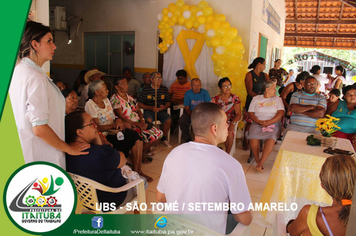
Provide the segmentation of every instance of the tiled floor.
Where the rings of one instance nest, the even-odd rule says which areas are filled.
[[[251,163],[246,163],[249,155],[249,151],[243,151],[241,148],[241,143],[239,142],[236,147],[236,153],[234,156],[241,164],[246,176],[246,180],[249,190],[251,196],[252,202],[259,202],[263,192],[275,159],[280,146],[280,141],[275,145],[274,149],[271,154],[268,158],[264,165],[265,169],[262,175],[253,169],[254,161]],[[155,180],[149,184],[146,194],[148,206],[152,202],[157,202],[156,197],[156,189],[162,168],[164,161],[166,157],[172,149],[178,145],[177,140],[177,135],[175,132],[171,137],[171,142],[172,148],[167,148],[161,145],[157,145],[156,149],[153,151],[157,154],[153,158],[153,162],[150,164],[143,164],[142,169],[144,173],[152,177]],[[265,227],[260,226],[256,224],[252,223],[251,228],[251,235],[256,236],[268,236],[272,235],[273,229]]]

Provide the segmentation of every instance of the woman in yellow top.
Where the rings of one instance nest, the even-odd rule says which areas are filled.
[[[310,235],[314,236],[333,235],[345,235],[350,213],[351,204],[356,180],[356,161],[351,156],[345,155],[336,155],[334,156],[328,157],[323,165],[319,175],[322,187],[332,198],[333,202],[331,206],[323,207],[319,207],[315,205],[307,205],[302,208],[297,218],[293,222],[289,222],[287,226],[287,231],[293,236],[301,235],[306,236]]]

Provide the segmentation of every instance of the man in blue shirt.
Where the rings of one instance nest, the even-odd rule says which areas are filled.
[[[183,115],[179,118],[178,122],[179,126],[182,131],[182,137],[185,143],[186,142],[192,141],[189,130],[189,128],[191,124],[191,117],[192,111],[196,105],[197,105],[203,102],[210,102],[211,99],[209,94],[207,90],[201,88],[201,82],[199,78],[195,78],[191,80],[191,85],[192,89],[189,90],[185,93],[183,106],[184,105],[185,106]]]

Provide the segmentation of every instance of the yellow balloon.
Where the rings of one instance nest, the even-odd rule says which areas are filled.
[[[241,54],[243,54],[245,53],[245,48],[244,47],[240,50]]]
[[[218,14],[215,18],[217,21],[224,22],[226,21],[226,16],[223,14]]]
[[[168,41],[169,44],[173,44],[174,42],[172,39]]]
[[[164,22],[168,22],[169,20],[169,18],[166,14],[164,17],[163,15],[162,21]]]
[[[353,76],[352,79],[355,83],[356,81],[356,76]]]
[[[184,24],[187,29],[191,29],[193,26],[193,21],[191,19],[187,19]]]
[[[164,29],[164,25],[163,24],[159,24],[158,27],[160,30]]]
[[[212,46],[215,47],[221,46],[221,37],[218,37],[216,36],[212,38],[211,41]]]
[[[174,13],[175,16],[178,17],[182,15],[182,12],[180,8],[176,8],[173,13]]]
[[[230,38],[226,37],[225,36],[222,40],[222,45],[227,48],[232,44],[232,40]]]
[[[214,73],[219,76],[220,76],[221,72],[221,69],[218,67],[214,67]]]
[[[182,12],[189,10],[190,10],[190,6],[189,5],[185,5],[183,6],[182,7]]]
[[[174,3],[170,3],[168,6],[168,9],[171,10],[169,11],[173,13],[176,9],[177,8],[175,4]]]
[[[203,15],[199,15],[201,16],[197,17],[197,22],[201,25],[206,23],[206,17]]]
[[[207,40],[206,38],[205,44],[206,42],[206,46],[211,47],[212,47],[211,40],[209,37]]]
[[[242,60],[239,65],[239,68],[242,70],[247,70],[248,64],[246,61]]]
[[[243,47],[242,43],[238,42],[233,42],[230,47],[237,52],[239,52]]]
[[[169,13],[169,9],[168,8],[164,8],[162,11],[163,16],[164,15],[167,15]]]
[[[193,21],[193,27],[194,29],[198,29],[200,25],[197,21]]]
[[[177,6],[181,7],[186,3],[182,0],[178,0],[176,3]]]
[[[225,58],[222,57],[219,61],[217,61],[218,66],[222,69],[224,67],[225,67],[227,62],[226,62]]]
[[[211,57],[211,60],[215,62],[218,62],[216,61],[220,60],[221,56],[219,54],[215,53],[213,53]]]
[[[203,13],[205,16],[209,16],[212,15],[213,11],[211,7],[207,7],[203,9]]]
[[[227,22],[222,22],[221,25],[222,26],[225,28],[230,28],[230,24]]]
[[[217,21],[213,21],[211,24],[213,29],[215,29],[216,30],[219,26],[220,28],[221,22]]]
[[[227,57],[227,58],[232,59],[236,59],[236,55],[237,55],[236,51],[230,46],[231,47],[228,47],[226,51],[225,52],[225,53]]]
[[[221,68],[221,76],[224,77],[228,77],[229,76],[231,71],[230,70],[229,68],[223,67],[225,68]]]
[[[191,7],[190,5],[190,10],[192,14],[194,14],[199,11],[198,7],[194,5],[192,5]]]
[[[238,52],[237,54],[236,52],[236,57],[238,60],[242,60],[243,58],[243,54]]]
[[[172,35],[168,32],[166,32],[165,35],[165,37],[168,37]]]
[[[172,38],[173,40],[173,36],[171,35],[170,35],[166,37],[168,38],[167,39],[171,40]]]
[[[171,21],[175,23],[177,23],[177,18],[174,14],[171,18]]]
[[[206,22],[208,23],[212,23],[214,20],[214,16],[211,15],[206,17]]]
[[[205,1],[200,1],[198,4],[198,8],[203,9],[207,7],[208,7],[208,3]]]
[[[179,16],[178,19],[178,23],[179,25],[183,25],[186,19],[182,16]]]
[[[238,122],[238,129],[243,130],[243,129],[245,125],[243,121],[242,120]]]
[[[205,27],[206,31],[209,31],[207,30],[212,29],[212,25],[208,23],[204,25],[206,26]]]
[[[232,40],[238,42],[242,42],[242,38],[238,35]]]
[[[233,69],[237,68],[238,64],[238,60],[234,59],[229,60],[227,62],[227,66],[228,68],[233,70]]]
[[[174,26],[176,24],[174,22],[170,20],[169,22],[168,20],[168,24],[171,26]]]
[[[232,38],[234,38],[237,34],[238,32],[236,28],[232,27],[231,27],[227,29],[226,36]]]
[[[224,27],[220,26],[215,29],[216,36],[218,36],[223,37],[226,33],[226,29]]]
[[[165,35],[166,34],[160,33],[159,36],[161,38],[163,38]]]

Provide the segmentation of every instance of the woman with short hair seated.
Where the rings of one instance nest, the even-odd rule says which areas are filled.
[[[346,155],[335,155],[327,158],[322,167],[319,176],[322,187],[332,199],[332,206],[320,207],[316,205],[305,205],[300,211],[297,218],[289,222],[287,226],[287,231],[291,236],[310,235],[316,236],[331,235],[346,235],[346,228],[348,223],[356,179],[356,162],[353,157]]]
[[[128,82],[125,77],[121,77],[115,80],[115,85],[116,92],[112,96],[110,100],[111,103],[116,116],[120,118],[127,123],[130,128],[138,133],[144,142],[143,145],[143,163],[149,163],[150,161],[146,156],[145,158],[146,153],[163,135],[163,131],[159,130],[158,128],[154,127],[152,123],[145,122],[145,120],[141,111],[134,99],[129,95],[127,94],[128,86]]]
[[[253,122],[247,134],[247,139],[249,139],[251,149],[254,155],[257,165],[253,168],[258,172],[262,173],[264,168],[263,165],[267,158],[270,154],[274,146],[276,141],[280,135],[281,129],[281,120],[285,112],[283,103],[280,97],[276,97],[276,84],[272,81],[266,81],[262,87],[262,95],[258,95],[253,98],[249,107],[248,114]],[[259,158],[260,140],[266,140],[265,145],[264,145],[261,158]]]
[[[127,183],[121,174],[121,167],[125,166],[126,160],[125,155],[108,145],[103,145],[99,136],[96,124],[93,118],[89,114],[84,111],[75,111],[65,116],[65,140],[70,145],[83,143],[86,144],[90,144],[90,148],[85,151],[90,152],[86,155],[74,156],[67,154],[66,159],[67,171],[93,180],[110,187],[121,187]],[[99,202],[114,202],[117,207],[124,202],[127,197],[127,201],[131,200],[133,196],[128,196],[127,192],[113,193],[105,192],[98,190],[97,194]]]
[[[143,144],[138,134],[134,131],[130,129],[126,129],[121,119],[116,118],[109,100],[107,97],[108,95],[108,91],[104,81],[100,80],[94,80],[89,85],[89,89],[88,93],[89,99],[85,105],[85,111],[93,118],[96,125],[99,131],[106,135],[106,139],[111,143],[112,143],[114,148],[123,152],[127,156],[129,155],[129,151],[131,150],[132,162],[132,169],[140,174],[146,178],[149,183],[154,179],[142,173],[141,167],[142,157],[142,152]],[[124,140],[119,140],[116,134],[110,134],[109,131],[111,130],[122,131],[124,135]]]
[[[353,145],[355,150],[356,146],[355,142],[356,140],[356,101],[356,86],[350,85],[345,87],[342,91],[344,100],[338,100],[330,105],[325,113],[339,119],[340,119],[337,125],[342,129],[335,131],[332,135],[340,138],[349,139]]]
[[[241,111],[240,100],[238,96],[232,93],[231,94],[231,89],[232,85],[230,80],[227,76],[219,80],[218,85],[220,92],[217,96],[212,97],[211,102],[220,105],[225,113],[227,117],[227,122],[229,126],[228,131],[228,135],[225,144],[227,154],[230,153],[233,144],[235,127],[240,119],[241,117]]]
[[[78,106],[78,98],[77,93],[73,90],[69,88],[66,88],[62,90],[61,91],[65,99],[66,105],[65,107],[65,111],[66,115],[76,110]]]

